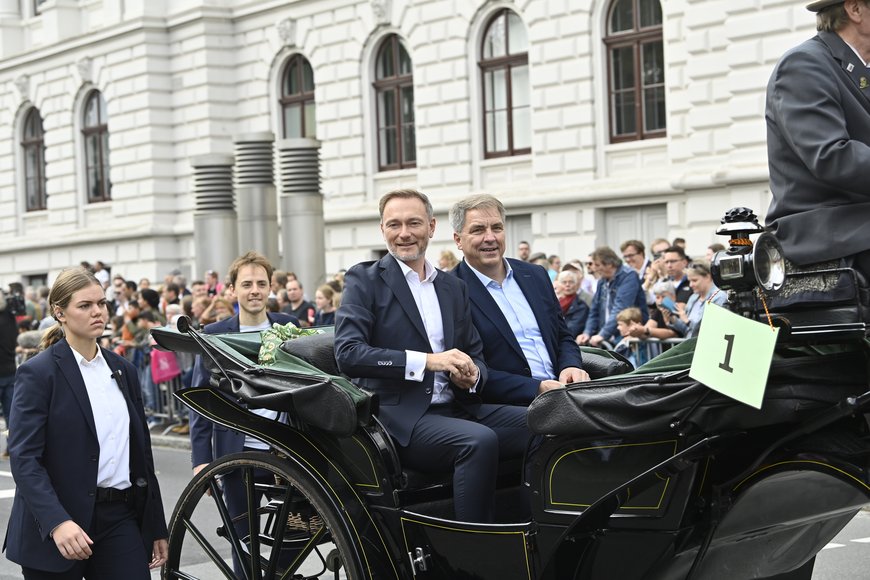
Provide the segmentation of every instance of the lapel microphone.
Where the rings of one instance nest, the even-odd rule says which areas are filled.
[[[117,369],[112,372],[111,377],[116,383],[121,391],[123,392],[125,386],[123,380],[123,372],[119,369]]]

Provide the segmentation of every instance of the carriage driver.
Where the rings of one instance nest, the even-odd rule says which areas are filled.
[[[870,239],[866,225],[870,220],[870,78],[870,0],[814,0],[806,8],[816,13],[818,34],[785,54],[774,69],[767,88],[766,116],[770,182],[772,201],[767,214],[767,225],[783,246],[786,256],[800,265],[843,258],[870,281]]]

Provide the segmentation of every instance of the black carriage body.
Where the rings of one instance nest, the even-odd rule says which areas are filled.
[[[867,402],[858,397],[867,390],[866,353],[854,349],[849,355],[811,361],[817,369],[836,362],[842,380],[819,384],[817,373],[806,380],[821,396],[795,397],[795,378],[807,370],[793,361],[785,363],[784,392],[772,391],[767,414],[753,415],[731,403],[701,394],[697,405],[690,390],[707,390],[679,373],[616,377],[539,396],[530,409],[530,426],[546,435],[524,470],[517,464],[500,481],[501,504],[514,508],[524,500],[530,508],[532,518],[511,523],[475,524],[450,520],[450,473],[424,479],[401,469],[392,441],[375,419],[365,418],[352,434],[331,433],[292,417],[288,424],[265,420],[246,409],[256,400],[232,381],[256,383],[256,374],[238,373],[230,378],[215,369],[211,387],[190,389],[178,395],[192,408],[220,425],[250,434],[270,444],[285,463],[306,474],[307,480],[327,500],[352,548],[341,557],[355,560],[360,577],[373,579],[592,580],[611,578],[646,580],[764,578],[812,565],[812,558],[870,498],[866,428],[859,412]],[[643,416],[619,410],[639,391],[653,393],[665,404]],[[157,332],[159,344],[177,350],[204,348],[175,333]],[[799,432],[807,424],[815,425],[804,435]],[[836,403],[850,399],[852,407]]]

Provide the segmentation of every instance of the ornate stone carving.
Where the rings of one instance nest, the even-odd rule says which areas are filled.
[[[378,24],[389,24],[392,10],[391,9],[392,0],[370,0],[372,11]]]
[[[296,40],[296,21],[291,18],[287,18],[276,23],[275,27],[279,37],[284,45],[285,46],[291,47],[295,46]]]
[[[20,100],[27,100],[29,97],[29,91],[30,87],[29,82],[29,75],[22,75],[14,80],[14,84],[19,94]]]
[[[82,83],[87,83],[92,81],[92,75],[93,77],[92,68],[92,59],[88,57],[84,57],[76,63],[76,68],[79,75]]]

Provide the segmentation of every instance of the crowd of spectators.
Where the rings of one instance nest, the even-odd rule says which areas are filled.
[[[723,249],[718,243],[709,245],[703,258],[693,260],[687,255],[683,238],[670,241],[657,237],[648,246],[639,240],[628,240],[619,245],[619,253],[607,246],[594,249],[584,260],[573,258],[564,262],[559,255],[534,252],[526,240],[517,244],[516,258],[542,266],[550,278],[571,335],[578,344],[617,349],[638,366],[659,352],[658,346],[639,352],[638,343],[696,337],[706,302],[723,303],[726,296],[713,283],[708,262],[714,253]],[[158,285],[145,278],[130,280],[101,261],[81,264],[90,269],[105,287],[111,321],[102,344],[128,359],[139,371],[145,404],[151,426],[164,423],[168,398],[153,374],[151,328],[175,323],[180,315],[188,316],[195,328],[238,314],[238,305],[231,289],[214,269],[206,271],[202,277],[189,282],[179,270],[170,271]],[[343,270],[309,294],[293,272],[275,271],[272,276],[268,310],[294,315],[303,327],[332,325],[341,300]],[[41,332],[54,322],[47,309],[48,286],[25,287],[13,282],[9,291],[24,296],[25,311],[15,318],[18,329],[17,364],[36,353]],[[170,367],[178,369],[169,375],[173,389],[190,383],[194,358],[179,352]],[[461,258],[447,249],[439,256],[439,267],[446,272],[456,268]],[[182,434],[188,431],[184,416],[173,430]]]

